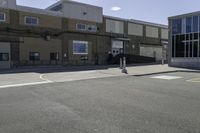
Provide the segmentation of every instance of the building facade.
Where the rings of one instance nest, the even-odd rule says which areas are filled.
[[[38,9],[16,5],[16,0],[0,0],[0,57],[0,68],[8,68],[20,66],[51,65],[84,65],[103,64],[107,64],[108,54],[110,52],[115,56],[121,53],[125,46],[126,54],[146,56],[154,58],[159,62],[163,57],[166,58],[166,47],[164,42],[168,41],[168,26],[140,21],[117,18],[103,15],[101,7],[75,2],[62,0],[45,9]]]
[[[169,65],[172,66],[184,67],[191,68],[200,68],[200,40],[199,42],[200,36],[200,12],[194,12],[196,13],[191,13],[177,16],[169,17],[169,26],[170,30],[169,35]]]

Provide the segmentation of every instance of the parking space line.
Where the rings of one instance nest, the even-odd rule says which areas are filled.
[[[186,80],[187,82],[200,83],[200,78],[194,78],[192,79]]]

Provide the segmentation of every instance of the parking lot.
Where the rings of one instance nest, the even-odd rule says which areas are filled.
[[[47,75],[40,73],[16,73],[12,75],[6,74],[0,78],[5,80],[0,89],[0,132],[5,133],[67,133],[65,132],[74,133],[138,133],[200,133],[200,106],[199,102],[200,96],[200,74],[197,72],[172,72],[156,74],[140,75],[116,75],[116,73],[106,73],[102,70],[99,72],[92,70],[91,71],[73,72],[68,73],[68,76],[63,72]],[[26,80],[33,79],[35,84],[23,84],[21,80],[14,79],[16,75],[20,79],[28,77]],[[14,86],[7,86],[9,81],[7,80],[13,78]],[[82,75],[78,80],[74,80],[76,74]],[[56,77],[59,77],[56,81]]]

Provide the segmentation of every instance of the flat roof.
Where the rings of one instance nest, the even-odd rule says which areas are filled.
[[[183,17],[195,15],[200,15],[200,11],[194,11],[196,12],[187,13],[173,16],[167,18],[169,19],[182,18]]]
[[[102,7],[89,4],[79,2],[75,1],[67,0],[61,0],[53,4],[46,8],[47,10],[52,8],[60,4],[66,3],[70,3],[82,5],[89,6],[96,8],[101,8],[102,10]]]
[[[146,25],[158,27],[164,28],[168,29],[168,25],[161,24],[149,22],[144,21],[140,20],[132,19],[128,19],[117,17],[110,16],[106,15],[104,15],[104,17],[110,19],[108,18],[121,21],[126,21],[132,23],[136,23]]]

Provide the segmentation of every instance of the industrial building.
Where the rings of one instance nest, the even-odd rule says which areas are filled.
[[[200,68],[200,40],[199,42],[200,36],[200,12],[193,12],[195,13],[190,13],[176,16],[170,17],[169,18],[169,30],[170,28],[169,37],[169,65],[172,66],[180,67],[193,68]]]
[[[108,16],[103,15],[103,8],[87,4],[71,1],[61,0],[45,9],[40,9],[22,6],[16,4],[16,0],[0,0],[0,68],[10,68],[22,66],[63,65],[80,65],[107,64],[108,56],[110,52],[114,57],[122,53],[124,49],[127,55],[137,55],[137,56],[154,58],[156,61],[160,61],[164,58],[166,59],[168,35],[168,26],[136,20],[125,19]]]

